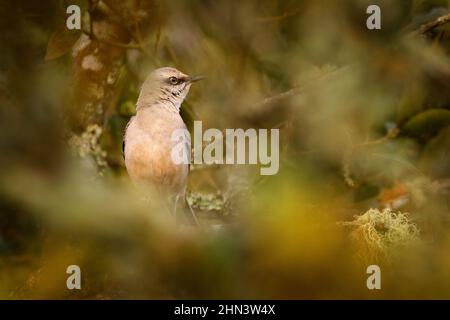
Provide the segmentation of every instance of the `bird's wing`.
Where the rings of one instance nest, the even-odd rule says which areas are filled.
[[[191,136],[189,131],[185,128],[186,129],[185,134],[185,138],[184,140],[185,144],[184,144],[186,155],[188,156],[189,162],[190,163],[192,163],[192,157],[191,140]],[[188,171],[190,171],[190,165],[188,165]]]
[[[125,141],[127,130],[131,123],[135,117],[136,116],[132,116],[126,126],[124,130],[124,135],[122,143],[122,154],[124,161],[125,159]]]

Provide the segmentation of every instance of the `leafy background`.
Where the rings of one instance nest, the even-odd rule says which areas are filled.
[[[250,1],[136,1],[36,1],[0,2],[0,131],[0,297],[7,299],[36,298],[95,299],[146,298],[450,298],[449,188],[450,184],[450,44],[449,2],[440,0]],[[209,79],[193,87],[181,111],[188,124],[201,119],[205,128],[280,128],[280,172],[275,176],[261,177],[257,166],[194,166],[189,177],[189,199],[201,220],[201,228],[174,225],[163,213],[157,199],[148,203],[136,194],[127,177],[121,153],[122,137],[145,75],[160,66],[174,66],[187,73],[205,75]],[[65,29],[66,7],[76,2],[83,10],[82,32]],[[372,263],[382,266],[382,291],[366,289],[366,267]],[[378,4],[382,11],[382,30],[370,31],[365,27],[368,4]],[[74,263],[82,269],[82,290],[66,290],[66,268]]]

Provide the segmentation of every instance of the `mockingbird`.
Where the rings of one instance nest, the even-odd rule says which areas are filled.
[[[175,217],[177,205],[180,199],[184,204],[188,204],[185,197],[189,168],[189,164],[175,164],[171,157],[171,151],[176,143],[172,139],[172,133],[178,129],[187,129],[185,124],[179,113],[181,105],[188,93],[192,83],[203,78],[189,76],[173,68],[165,67],[153,71],[147,78],[142,86],[136,107],[136,115],[131,118],[126,128],[123,147],[126,169],[132,181],[139,186],[149,187],[161,191],[171,199]],[[190,139],[186,139],[186,154],[190,155],[191,151]],[[189,210],[192,222],[197,224],[197,220],[193,211]]]

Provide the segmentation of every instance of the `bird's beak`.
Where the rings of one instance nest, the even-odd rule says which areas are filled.
[[[201,76],[192,76],[188,77],[188,78],[187,82],[190,83],[196,82],[206,78],[207,77]]]

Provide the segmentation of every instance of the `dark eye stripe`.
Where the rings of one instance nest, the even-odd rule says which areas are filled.
[[[177,78],[177,77],[172,76],[168,78],[168,83],[172,85],[178,85],[186,81],[184,80],[186,79],[181,78]]]

